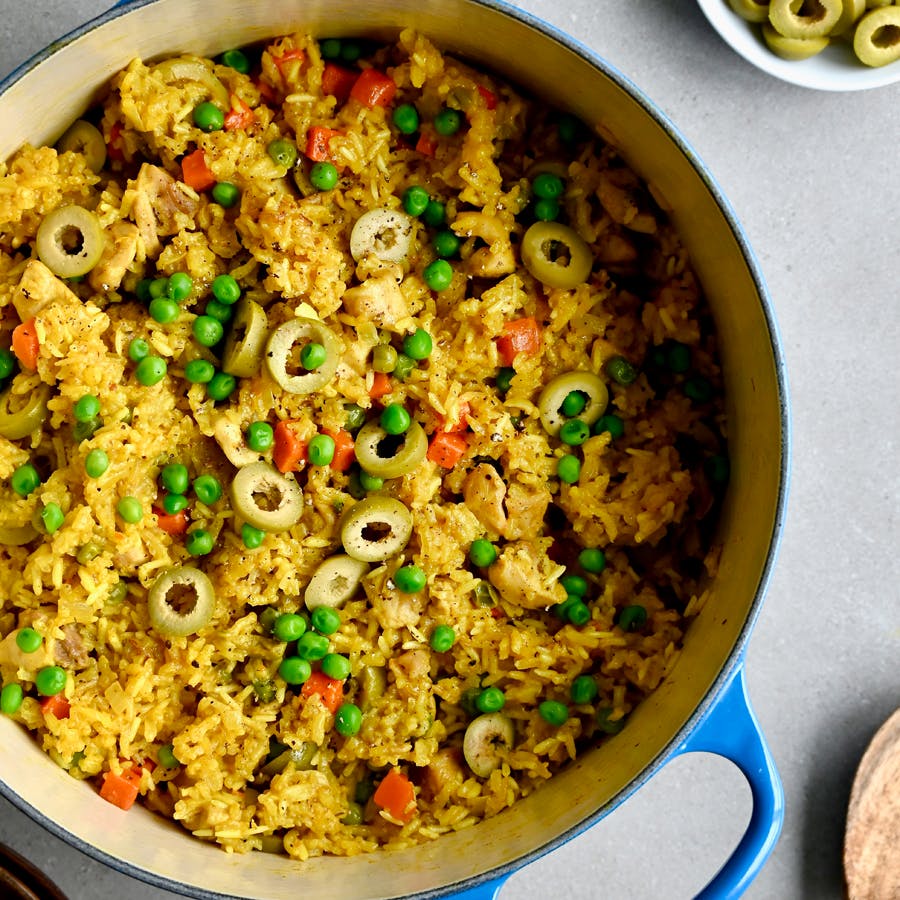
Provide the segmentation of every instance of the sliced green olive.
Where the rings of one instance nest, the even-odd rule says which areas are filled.
[[[769,23],[783,37],[804,40],[826,37],[839,20],[842,12],[842,0],[818,0],[810,5],[804,0],[771,0],[769,7]]]
[[[214,612],[216,598],[213,586],[208,577],[200,570],[190,566],[178,566],[167,570],[158,576],[148,594],[148,610],[152,626],[162,634],[172,636],[186,636],[197,632],[209,622]]]
[[[0,544],[4,544],[8,546],[22,546],[30,542],[38,536],[38,532],[30,522],[22,525],[0,525]]]
[[[244,296],[237,304],[233,321],[224,347],[222,359],[222,371],[237,377],[251,377],[256,374],[261,363],[268,334],[268,323],[266,314],[261,305]]]
[[[514,741],[514,728],[512,720],[502,713],[486,713],[472,720],[466,730],[463,740],[463,752],[467,763],[474,774],[479,777],[487,777],[500,765],[504,757],[501,748],[510,749]]]
[[[314,742],[302,742],[297,748],[285,750],[274,758],[265,764],[261,771],[263,775],[271,777],[282,772],[290,766],[297,770],[304,771],[312,769],[314,760],[319,748]]]
[[[303,510],[303,497],[301,488],[293,478],[280,472],[267,462],[259,461],[242,467],[237,471],[231,486],[232,501],[236,512],[252,526],[267,532],[275,532],[287,530],[299,521]]]
[[[816,55],[824,50],[830,42],[828,37],[823,37],[806,39],[790,38],[783,36],[772,27],[770,23],[766,22],[762,26],[762,32],[765,42],[771,51],[783,59],[797,61],[809,58]]]
[[[590,426],[601,417],[607,408],[609,397],[607,385],[596,375],[588,371],[573,371],[556,376],[545,387],[539,397],[538,406],[542,424],[548,434],[555,436],[568,418],[560,410],[568,394],[579,391],[587,396],[587,402],[583,410],[579,413],[578,418]]]
[[[359,705],[363,712],[367,712],[384,693],[387,686],[387,674],[384,666],[364,666],[359,673],[360,699]]]
[[[100,261],[105,245],[103,231],[95,214],[81,207],[72,205],[57,208],[45,216],[36,233],[36,250],[39,258],[54,274],[62,278],[71,278],[85,275]]]
[[[0,395],[0,435],[10,440],[18,440],[27,436],[43,425],[48,413],[47,405],[51,392],[50,386],[42,383],[26,396],[15,395],[9,390]]]
[[[355,559],[367,562],[382,561],[400,552],[406,545],[411,535],[413,522],[411,513],[403,503],[396,499],[382,496],[370,496],[354,505],[347,515],[341,528],[341,540],[347,554]]]
[[[864,13],[866,9],[866,0],[844,0],[842,7],[842,12],[840,17],[830,32],[830,37],[837,37],[848,32],[851,28]]]
[[[896,6],[889,6],[870,10],[861,20],[854,31],[853,48],[859,60],[870,67],[880,67],[900,59],[900,9]]]
[[[207,90],[211,99],[222,109],[227,111],[230,107],[230,99],[228,91],[223,84],[207,66],[200,59],[180,57],[166,60],[153,67],[153,71],[157,74],[168,84],[189,82],[193,81],[202,84]]]
[[[268,371],[279,386],[290,393],[307,395],[329,383],[336,371],[340,355],[340,349],[337,336],[320,321],[298,316],[281,325],[272,332],[265,349],[265,358]],[[304,345],[315,342],[321,344],[328,354],[324,363],[316,369],[309,371],[303,370],[295,359]]]
[[[102,134],[94,125],[84,120],[78,120],[61,136],[56,146],[58,153],[75,152],[83,155],[88,166],[94,173],[98,173],[102,170],[106,160],[106,144]]]
[[[319,606],[339,607],[352,598],[358,589],[362,578],[369,570],[368,563],[343,554],[339,554],[324,560],[315,571],[305,591],[304,600],[306,607],[311,610]]]
[[[768,19],[769,11],[769,0],[764,0],[764,2],[758,2],[758,0],[728,0],[730,8],[739,16],[748,22],[757,23],[762,23]]]
[[[533,224],[524,234],[521,246],[522,261],[530,273],[541,282],[553,288],[571,289],[585,282],[590,274],[593,263],[593,258],[590,248],[574,229],[556,222],[541,222]]]
[[[350,252],[355,261],[359,261],[369,253],[373,253],[379,260],[389,263],[399,263],[409,255],[414,227],[414,220],[404,212],[385,208],[377,208],[364,213],[354,224],[350,237]]]
[[[355,443],[355,455],[362,469],[370,475],[380,478],[395,478],[414,471],[425,458],[428,448],[428,439],[420,424],[413,419],[406,433],[396,436],[389,435],[381,426],[377,420],[372,420],[362,427],[358,433]]]

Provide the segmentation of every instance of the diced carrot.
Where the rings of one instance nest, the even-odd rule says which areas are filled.
[[[464,435],[452,432],[436,432],[432,438],[427,453],[427,458],[442,467],[449,469],[454,467],[466,452],[468,445]]]
[[[418,140],[415,148],[417,152],[427,157],[433,158],[436,153],[438,145],[437,134],[427,129],[421,129]]]
[[[289,420],[281,420],[275,425],[274,432],[273,462],[280,472],[284,473],[296,471],[300,468],[300,463],[305,461],[307,457],[307,445],[297,434]]]
[[[464,433],[468,428],[468,418],[471,411],[470,405],[466,400],[459,404],[459,416],[456,422],[450,423],[444,422],[442,430],[449,433]]]
[[[306,53],[300,48],[288,48],[278,54],[270,53],[272,60],[282,77],[286,79],[292,74],[292,69],[298,69],[306,61]],[[297,62],[297,67],[293,67],[289,64]]]
[[[389,814],[392,818],[405,824],[410,821],[416,815],[416,800],[414,787],[408,777],[396,769],[391,769],[381,782],[373,796],[374,803]]]
[[[498,99],[495,93],[484,87],[479,85],[477,88],[479,93],[483,99],[486,107],[489,110],[496,110]]]
[[[314,162],[328,161],[331,157],[329,142],[335,136],[343,133],[323,126],[313,126],[308,129],[305,155]]]
[[[541,328],[532,316],[506,322],[503,328],[503,335],[497,339],[497,348],[506,366],[512,366],[516,357],[520,352],[532,357],[539,352],[541,345]]]
[[[368,391],[370,398],[377,399],[391,392],[392,388],[391,380],[386,373],[379,372],[375,372],[372,384]]]
[[[323,432],[333,438],[335,445],[334,456],[330,465],[333,471],[345,472],[352,466],[356,459],[354,441],[352,435],[343,428],[337,431],[325,430]]]
[[[370,109],[388,106],[396,93],[397,85],[391,77],[373,67],[362,71],[356,80],[350,92],[350,97]]]
[[[135,769],[125,770],[120,775],[111,771],[104,774],[100,795],[103,799],[124,810],[129,810],[137,798],[139,791],[140,771],[135,778]]]
[[[17,326],[12,333],[12,351],[22,365],[31,372],[36,370],[40,347],[39,339],[37,334],[35,317]]]
[[[171,536],[177,536],[185,533],[189,523],[187,512],[183,510],[173,514],[168,514],[164,511],[154,506],[153,511],[157,519],[157,524],[160,529]]]
[[[334,715],[342,703],[344,694],[342,680],[332,678],[319,671],[314,671],[301,688],[301,696],[308,698],[314,695],[318,695],[327,709]]]
[[[60,693],[55,695],[49,696],[42,699],[39,704],[44,716],[51,714],[57,719],[61,720],[69,718],[70,710],[70,705],[64,694]]]
[[[255,121],[255,114],[249,105],[236,95],[231,94],[231,107],[224,119],[224,130],[228,131],[245,130]]]
[[[216,183],[216,178],[206,164],[205,155],[203,149],[198,149],[182,158],[182,180],[190,187],[199,192],[213,187]]]
[[[274,87],[269,82],[265,81],[261,78],[252,81],[259,91],[261,98],[265,101],[267,105],[274,105],[277,101],[277,94]]]
[[[350,95],[351,91],[359,76],[358,70],[350,69],[329,62],[324,65],[322,80],[322,92],[327,95],[335,96],[339,102],[344,102]]]
[[[501,618],[505,616],[504,610],[500,607],[494,607],[491,608],[490,612],[492,617],[496,619]]]
[[[107,154],[110,159],[120,161],[124,160],[124,154],[121,146],[120,139],[122,130],[122,126],[119,122],[115,122],[111,127],[109,140],[107,144]]]

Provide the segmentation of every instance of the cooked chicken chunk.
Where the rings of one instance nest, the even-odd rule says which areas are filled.
[[[395,277],[389,273],[369,278],[361,284],[345,291],[342,297],[343,306],[351,315],[369,320],[378,327],[389,327],[410,315],[407,302]]]
[[[563,602],[567,594],[557,579],[564,570],[539,551],[535,544],[522,540],[506,544],[495,562],[488,568],[488,578],[505,601],[529,609],[545,608]]]

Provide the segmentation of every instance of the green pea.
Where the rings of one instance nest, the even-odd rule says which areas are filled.
[[[148,291],[150,299],[154,299],[166,296],[168,289],[168,279],[165,277],[159,277],[152,280],[148,288]]]
[[[318,191],[326,191],[334,189],[337,185],[339,180],[339,174],[337,169],[331,162],[325,161],[320,161],[313,164],[310,170],[310,182]]]
[[[449,288],[452,282],[453,274],[453,268],[445,259],[437,259],[425,267],[423,271],[423,279],[428,287],[435,292],[441,292]]]
[[[709,478],[714,484],[721,485],[725,484],[729,480],[730,474],[730,466],[728,458],[723,455],[715,455],[708,457],[704,464],[704,470]]]
[[[397,403],[393,403],[386,406],[380,417],[379,422],[383,430],[391,435],[402,435],[409,429],[412,421],[410,415],[402,405]]]
[[[600,548],[585,548],[578,554],[578,562],[585,571],[594,574],[599,574],[606,568],[606,559],[605,554]]]
[[[173,769],[179,767],[181,764],[174,754],[174,749],[172,744],[167,744],[160,747],[157,752],[157,762],[165,769]]]
[[[29,654],[38,650],[43,642],[43,636],[31,627],[24,627],[16,634],[16,646],[24,653]]]
[[[128,595],[128,585],[126,581],[120,579],[110,587],[107,597],[107,602],[114,604],[122,602]]]
[[[456,641],[456,635],[454,630],[451,626],[444,624],[438,624],[432,633],[430,640],[430,646],[436,652],[442,653],[450,650]]]
[[[321,635],[330,635],[336,632],[340,628],[341,620],[340,614],[336,609],[326,606],[318,606],[311,612],[311,622],[314,629]]]
[[[76,561],[81,565],[86,565],[102,553],[103,549],[97,542],[89,541],[80,547],[76,554]]]
[[[139,499],[132,496],[127,496],[120,499],[117,504],[116,509],[119,515],[126,523],[133,524],[140,522],[143,517],[143,508]]]
[[[307,624],[305,619],[301,616],[295,613],[285,613],[278,616],[273,625],[271,630],[275,638],[286,643],[298,640],[307,631]]]
[[[220,182],[212,187],[211,195],[214,201],[224,208],[231,208],[235,206],[240,198],[240,190],[235,184],[228,182]]]
[[[641,605],[636,604],[624,607],[620,612],[617,618],[617,624],[625,631],[637,631],[646,624],[648,616],[646,608]]]
[[[204,384],[209,382],[215,374],[215,368],[213,364],[207,360],[198,358],[190,361],[185,367],[184,373],[187,380],[193,384],[199,383]]]
[[[438,134],[442,136],[451,136],[457,133],[460,129],[463,119],[462,115],[458,110],[450,108],[443,108],[435,117],[433,121],[434,127]]]
[[[193,290],[194,283],[190,275],[184,272],[175,272],[169,277],[167,287],[167,296],[172,300],[178,303],[182,302],[189,298]]]
[[[16,370],[16,359],[13,353],[9,350],[5,348],[0,348],[0,381],[7,378]]]
[[[446,218],[446,208],[444,203],[436,199],[429,199],[429,200],[422,214],[422,219],[425,224],[433,228],[440,228],[445,224]]]
[[[419,127],[419,115],[414,105],[408,103],[397,106],[394,110],[392,116],[392,120],[395,126],[403,135],[410,135],[415,133]]]
[[[163,498],[162,503],[163,511],[168,515],[175,515],[188,507],[189,503],[187,497],[180,493],[166,493]]]
[[[17,683],[9,683],[4,685],[0,693],[0,711],[7,715],[13,715],[17,713],[21,706],[24,699],[24,692],[22,686]]]
[[[585,579],[578,575],[566,574],[559,579],[559,582],[566,591],[568,595],[573,595],[580,598],[586,596],[588,589],[588,583]]]
[[[404,353],[398,353],[397,362],[392,374],[397,379],[401,381],[405,380],[417,366],[416,361]]]
[[[58,504],[52,502],[44,505],[40,514],[43,525],[48,534],[53,534],[61,527],[64,521],[64,514],[61,508]]]
[[[297,162],[298,152],[296,145],[291,141],[284,139],[276,139],[269,144],[267,148],[267,153],[276,165],[289,169]]]
[[[315,342],[310,342],[304,346],[300,352],[300,363],[302,367],[308,371],[316,370],[326,362],[328,358],[328,352],[322,344]]]
[[[692,352],[691,347],[683,343],[673,341],[667,348],[665,358],[666,364],[670,371],[677,374],[681,374],[686,372],[690,369],[692,360]]]
[[[335,716],[335,728],[343,737],[349,737],[358,734],[362,724],[362,712],[359,707],[351,703],[344,703],[338,709]],[[345,824],[362,824],[362,811],[358,804],[354,804],[359,816],[351,816],[351,809],[345,818]],[[358,817],[359,821],[354,821]],[[348,823],[347,819],[352,819]]]
[[[602,708],[597,711],[596,719],[598,728],[602,731],[610,735],[620,733],[624,725],[624,717],[616,719],[611,719],[615,712],[612,708]]]
[[[624,431],[624,422],[620,417],[614,414],[605,414],[599,418],[593,427],[593,433],[597,435],[608,432],[612,439],[622,438]]]
[[[167,364],[163,358],[153,355],[149,355],[139,362],[135,370],[135,376],[139,383],[145,386],[153,386],[159,383],[167,375]]]
[[[451,258],[457,255],[461,244],[461,240],[452,230],[447,229],[437,232],[432,240],[432,245],[437,255],[442,258]]]
[[[580,599],[576,599],[566,606],[565,617],[569,622],[577,627],[582,627],[590,621],[591,617],[591,613],[589,607]]]
[[[41,480],[37,469],[29,463],[25,463],[14,470],[10,477],[10,485],[14,492],[22,497],[26,497],[39,487]]]
[[[563,703],[555,700],[549,700],[541,702],[538,708],[541,718],[549,724],[556,727],[560,727],[565,724],[568,719],[569,715],[568,707]]]
[[[188,533],[185,542],[185,550],[192,556],[201,556],[209,554],[212,550],[214,545],[214,540],[211,534],[205,529],[196,529]]]
[[[537,221],[548,222],[556,221],[559,217],[561,210],[559,202],[553,199],[541,199],[536,202],[533,208],[534,216]]]
[[[215,298],[226,305],[232,305],[240,299],[241,293],[241,289],[238,283],[234,277],[227,273],[220,275],[215,278],[212,284],[212,291]]]
[[[366,414],[364,409],[357,404],[353,403],[344,403],[345,421],[345,429],[351,432],[355,432],[365,424],[366,420]]]
[[[696,402],[703,403],[709,402],[712,398],[714,394],[714,390],[710,381],[702,376],[697,375],[687,378],[684,383],[683,388],[685,395],[690,399]]]
[[[356,62],[362,55],[363,49],[362,45],[359,41],[351,40],[345,40],[341,42],[340,59],[346,62]]]
[[[279,666],[278,672],[284,681],[291,685],[302,685],[308,680],[312,673],[312,669],[309,661],[299,656],[292,656],[284,658]]]
[[[95,418],[88,421],[82,422],[76,422],[72,430],[73,438],[77,443],[79,443],[92,437],[103,425],[102,419]]]
[[[510,389],[512,380],[516,373],[514,368],[510,367],[501,367],[498,372],[495,378],[495,384],[499,392],[505,394]]]
[[[205,306],[204,314],[209,317],[215,319],[224,325],[231,321],[234,312],[233,307],[213,298],[208,300]]]
[[[590,436],[591,432],[590,428],[586,423],[576,418],[566,421],[560,428],[558,435],[561,441],[570,446],[579,446],[585,442]]]
[[[326,39],[320,42],[319,47],[322,58],[327,60],[331,60],[340,58],[341,52],[341,40],[334,38]]]
[[[139,301],[146,304],[152,299],[150,289],[153,279],[147,278],[142,278],[137,284],[135,288],[135,293]]]
[[[40,669],[37,673],[35,679],[35,685],[39,694],[43,696],[54,696],[62,692],[66,686],[67,678],[65,670],[58,666],[47,666]]]
[[[490,566],[496,559],[498,555],[496,547],[488,540],[481,538],[472,542],[469,549],[469,559],[474,565],[482,568]]]
[[[359,471],[359,478],[360,484],[364,491],[368,492],[377,491],[383,488],[384,484],[384,479],[379,477],[373,476],[363,470]]]
[[[403,340],[403,351],[406,355],[415,360],[420,361],[427,359],[431,354],[433,350],[433,340],[430,334],[426,330],[419,328],[413,334],[405,336]]]
[[[192,324],[192,331],[195,338],[202,346],[211,347],[218,343],[224,337],[224,329],[222,323],[212,317],[205,315],[201,315],[196,318]]]
[[[189,472],[185,465],[178,463],[164,465],[160,472],[160,482],[164,489],[174,494],[186,494],[189,484]]]
[[[214,374],[207,384],[207,395],[215,401],[222,401],[227,399],[235,389],[237,385],[236,379],[231,375],[219,371]]]
[[[161,324],[168,324],[176,321],[180,314],[180,308],[176,302],[165,297],[161,297],[152,299],[149,305],[149,314],[155,321]]]
[[[322,466],[330,465],[334,458],[335,450],[335,444],[334,440],[331,436],[323,434],[318,434],[309,441],[307,448],[308,459],[311,465]]]
[[[327,676],[336,680],[343,681],[347,679],[351,672],[351,664],[349,659],[342,655],[334,653],[328,653],[321,661],[321,670]]]
[[[87,422],[92,420],[99,415],[101,406],[98,398],[91,394],[85,394],[74,404],[73,413],[77,422]]]
[[[393,580],[398,590],[404,593],[418,593],[426,586],[427,580],[425,572],[418,565],[407,565],[400,568],[394,573]]]
[[[579,596],[570,593],[563,602],[554,606],[553,609],[554,614],[563,621],[568,621],[568,614],[569,610],[573,604],[582,600]]]
[[[203,474],[194,479],[192,484],[193,490],[198,499],[207,506],[210,506],[218,501],[222,497],[223,491],[222,485],[215,476],[208,474]]]
[[[328,653],[329,647],[329,643],[328,639],[324,634],[308,631],[298,639],[296,648],[297,656],[310,662],[320,660]],[[318,609],[325,608],[320,606]]]
[[[407,188],[402,195],[402,204],[406,213],[414,217],[420,217],[426,210],[430,201],[430,198],[427,191],[420,186],[415,185]]]
[[[634,366],[623,357],[619,356],[613,356],[606,362],[605,369],[606,373],[612,380],[621,385],[626,386],[634,382],[637,377],[638,373]]]
[[[480,712],[485,713],[497,712],[502,709],[506,701],[505,695],[502,690],[495,686],[491,686],[481,691],[477,696],[475,700],[475,705]]]
[[[248,523],[244,523],[241,528],[241,535],[244,546],[248,549],[256,549],[261,546],[264,540],[266,532],[253,526]]]
[[[582,139],[585,129],[581,121],[571,114],[561,113],[557,119],[557,132],[560,139],[564,144],[572,145]]]
[[[347,483],[347,491],[354,499],[361,500],[366,497],[366,491],[362,486],[360,482],[360,473],[354,469],[350,471]]]
[[[198,128],[207,133],[222,130],[224,126],[224,114],[216,105],[210,102],[202,102],[193,111],[193,119],[194,123]]]
[[[393,347],[388,344],[379,344],[374,348],[372,358],[372,367],[374,371],[386,374],[393,372],[396,366],[398,355],[397,351]]]
[[[588,397],[583,391],[575,390],[568,393],[561,405],[560,410],[565,417],[572,418],[578,416],[586,408]]]
[[[89,478],[98,478],[104,474],[109,466],[109,458],[107,453],[103,449],[95,448],[88,453],[85,459],[85,471]]]
[[[128,355],[131,360],[136,363],[140,362],[148,356],[150,352],[150,347],[147,341],[141,338],[135,338],[130,341],[128,348]]]
[[[599,690],[595,679],[589,675],[582,675],[575,678],[570,688],[570,697],[573,703],[577,705],[582,705],[590,703],[597,697]]]
[[[251,450],[260,453],[264,453],[272,447],[274,443],[274,432],[273,428],[269,423],[262,421],[256,421],[247,426],[245,437],[247,445]]]
[[[563,195],[564,189],[564,184],[561,178],[557,175],[550,172],[544,172],[537,175],[532,182],[532,190],[535,196],[541,199],[556,199]]]
[[[557,461],[557,476],[563,482],[569,484],[573,484],[577,483],[580,477],[581,469],[581,463],[577,456],[569,454],[565,454]]]
[[[224,52],[221,57],[222,64],[229,67],[242,74],[248,74],[251,70],[251,64],[249,59],[246,54],[239,49],[229,49]]]

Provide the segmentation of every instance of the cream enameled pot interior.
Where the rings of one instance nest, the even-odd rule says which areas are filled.
[[[552,780],[544,789],[488,822],[409,851],[300,862],[268,854],[230,855],[199,841],[140,808],[123,812],[100,799],[92,787],[72,779],[34,746],[29,735],[7,720],[0,721],[0,772],[8,793],[58,832],[73,835],[84,848],[127,871],[195,895],[223,894],[253,897],[358,900],[437,892],[496,869],[507,869],[599,814],[627,792],[679,741],[743,641],[756,612],[782,503],[785,423],[779,361],[758,278],[735,226],[688,152],[627,88],[621,76],[602,72],[564,41],[540,32],[523,14],[466,0],[298,1],[216,0],[150,0],[105,18],[30,68],[0,96],[0,159],[25,142],[52,142],[88,105],[101,84],[132,58],[187,52],[207,55],[297,29],[324,36],[362,35],[392,39],[403,25],[415,26],[443,48],[465,55],[601,129],[670,208],[714,310],[726,378],[732,477],[720,529],[724,550],[711,602],[687,634],[685,650],[671,677],[633,715],[625,731]]]

